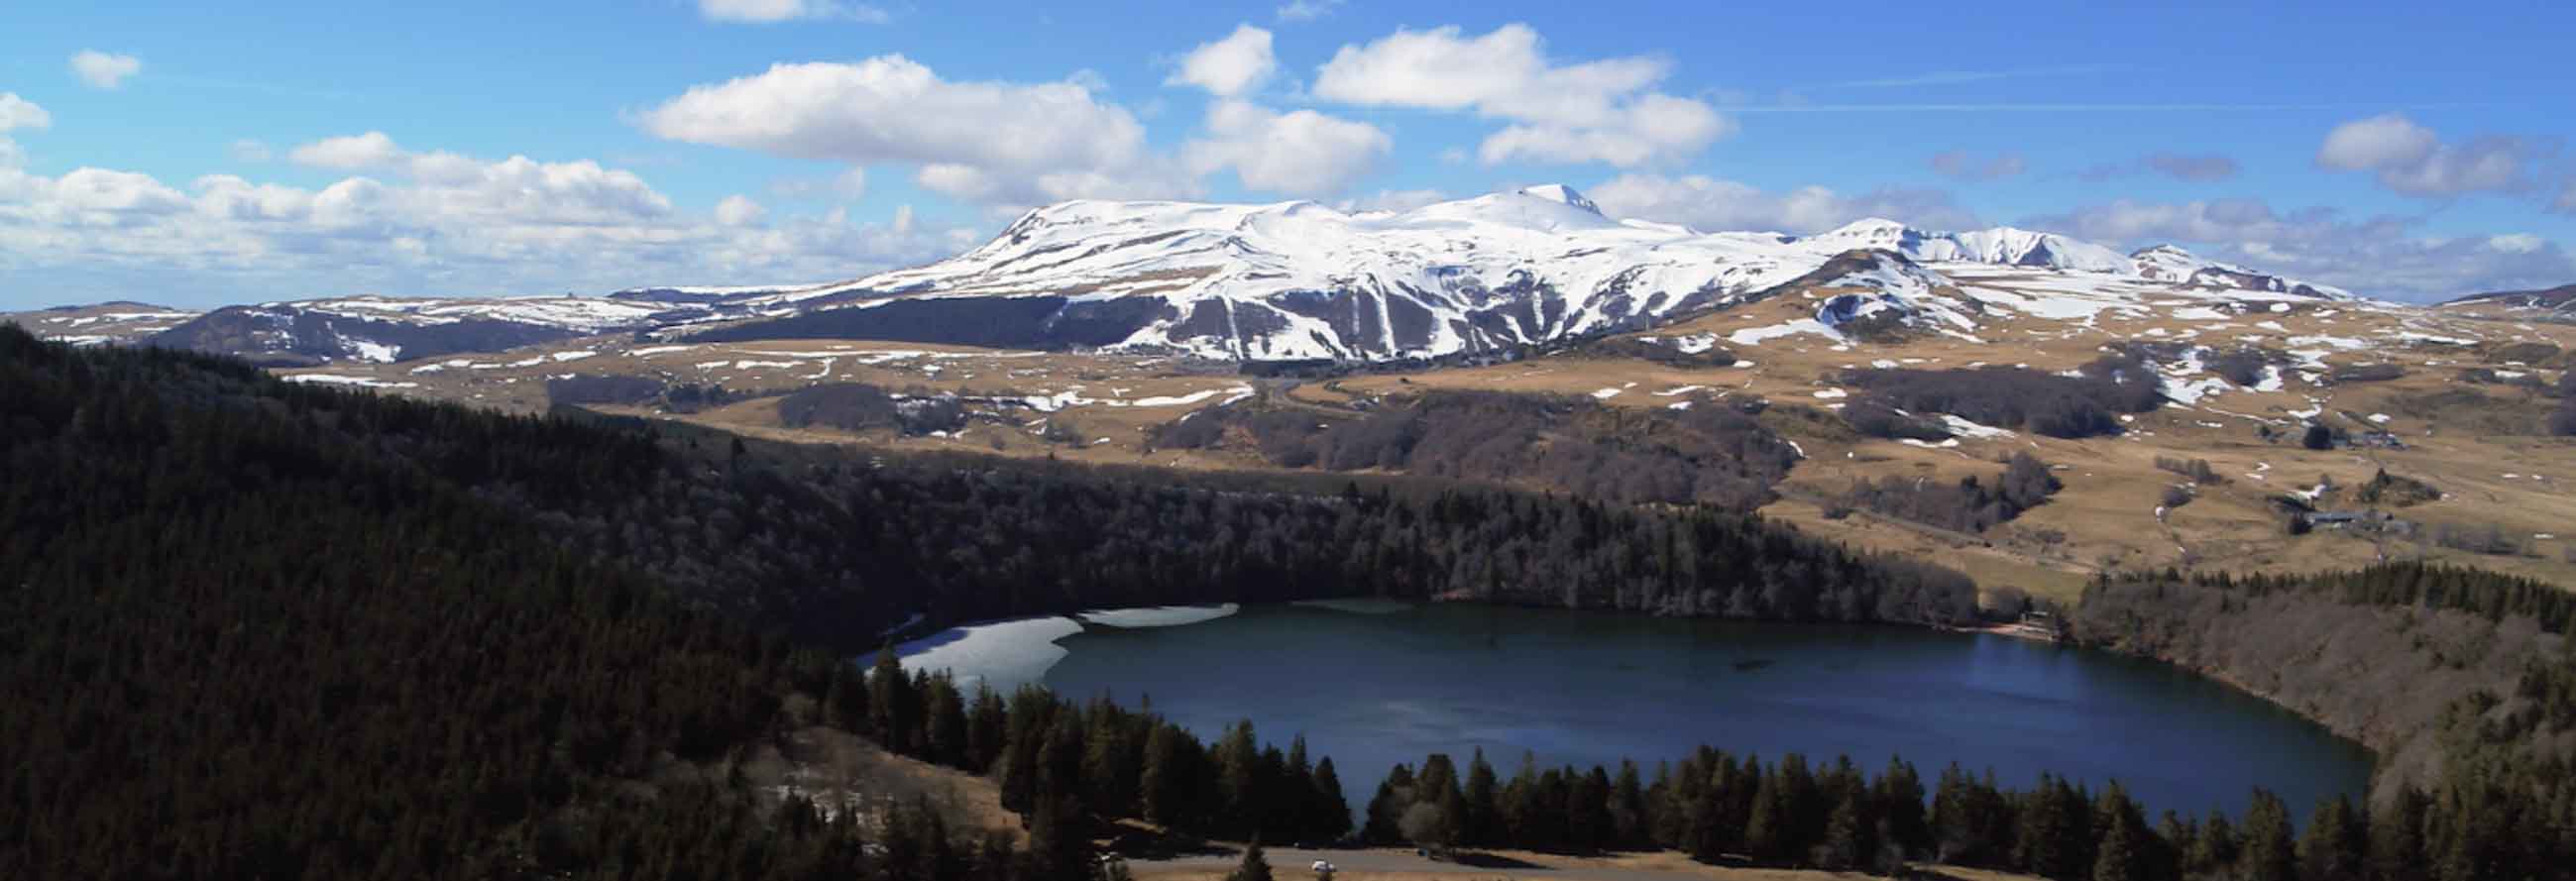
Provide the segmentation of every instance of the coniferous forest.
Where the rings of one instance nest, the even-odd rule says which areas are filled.
[[[1901,760],[1880,773],[1703,751],[1655,772],[1524,768],[1510,779],[1438,756],[1390,776],[1356,826],[1331,759],[1259,741],[1247,723],[1204,739],[1140,708],[1026,690],[1007,696],[902,671],[887,654],[865,672],[845,660],[915,613],[934,624],[1090,607],[1360,594],[1798,621],[1968,622],[1974,587],[1956,573],[1845,549],[1745,515],[1706,508],[1645,508],[1427,479],[1308,474],[1222,475],[801,448],[573,413],[535,419],[280,382],[238,361],[149,349],[70,349],[0,327],[0,734],[0,878],[1094,878],[1104,821],[1131,817],[1199,836],[1279,842],[1338,838],[1578,851],[1669,846],[1709,859],[1882,870],[1903,859],[2005,868],[2055,878],[2561,878],[2575,861],[2576,797],[2562,745],[2576,720],[2576,658],[2565,645],[2571,605],[2555,588],[2462,570],[2394,567],[2305,579],[2207,579],[2168,574],[2103,580],[2077,614],[2078,639],[2224,674],[2295,708],[2329,690],[2290,658],[2261,680],[2197,636],[2306,615],[2458,673],[2421,739],[2363,737],[2405,767],[2420,749],[2429,760],[2364,802],[2320,806],[2294,835],[2290,807],[2263,800],[2249,817],[2148,820],[2115,786],[2093,793],[2052,778],[2016,793],[1953,767],[1930,788]],[[894,752],[990,777],[1026,835],[977,835],[926,804],[835,810],[763,794],[730,770],[748,747],[812,726],[860,733]]]

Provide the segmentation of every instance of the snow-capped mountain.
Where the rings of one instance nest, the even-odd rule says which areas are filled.
[[[1235,359],[1378,359],[1486,350],[1651,325],[1671,317],[1794,289],[1880,292],[1818,313],[1845,322],[1900,308],[1907,323],[1966,332],[1980,301],[1927,294],[1957,289],[1953,276],[2052,278],[2102,296],[2131,299],[2154,291],[2342,298],[2344,292],[2199,258],[2167,245],[2128,254],[2066,236],[2004,227],[1944,234],[1873,218],[1807,237],[1771,232],[1708,232],[1673,224],[1611,217],[1574,188],[1551,184],[1392,212],[1346,212],[1306,201],[1265,204],[1072,201],[1031,210],[983,246],[937,263],[833,284],[630,288],[604,296],[495,299],[354,297],[228,307],[199,315],[167,315],[175,325],[135,339],[286,364],[406,360],[626,331],[710,341],[798,338],[870,339],[1028,348],[1089,347],[1178,352]]]
[[[800,306],[802,315],[709,330],[698,338],[717,340],[802,337],[872,338],[1026,347],[1092,346],[1175,350],[1228,359],[1387,358],[1486,349],[1640,326],[1671,315],[1743,300],[1808,277],[1847,251],[1885,251],[1937,279],[1943,266],[2005,267],[2049,274],[2141,281],[2169,272],[2172,285],[2336,297],[2342,292],[2292,282],[2158,248],[2153,261],[2061,235],[2008,228],[1937,234],[1874,218],[1808,237],[1764,232],[1705,232],[1678,225],[1609,217],[1574,188],[1552,184],[1394,212],[1345,213],[1313,202],[1243,205],[1167,202],[1074,201],[1032,210],[982,247],[942,262],[774,297]],[[1877,286],[1865,272],[1853,283]]]
[[[688,322],[757,315],[748,309],[727,309],[714,304],[660,301],[638,297],[410,298],[364,296],[225,307],[198,316],[145,339],[151,344],[238,355],[268,364],[303,364],[354,361],[389,362],[464,352],[491,351],[603,333],[661,328]]]
[[[2347,299],[2352,295],[2339,288],[2293,280],[2236,265],[2202,259],[2174,245],[2158,245],[2140,250],[2131,256],[2136,274],[2143,278],[2192,287],[2291,294],[2332,299]]]

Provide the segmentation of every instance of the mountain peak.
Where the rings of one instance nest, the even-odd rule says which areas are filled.
[[[1602,213],[1598,205],[1573,187],[1559,183],[1520,188],[1517,192],[1522,195],[1553,201],[1596,214]]]
[[[1843,226],[1819,235],[1818,238],[1853,239],[1872,241],[1893,242],[1906,238],[1910,234],[1920,237],[1920,233],[1900,222],[1878,217],[1870,217],[1851,222]]]

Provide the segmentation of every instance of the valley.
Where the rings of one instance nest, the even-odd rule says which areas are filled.
[[[417,333],[452,332],[463,320],[541,322],[558,340],[421,357],[391,342],[348,342],[349,356],[282,370],[292,378],[533,414],[562,403],[785,440],[1207,469],[1278,469],[1242,437],[1177,448],[1154,440],[1164,428],[1219,409],[1348,416],[1441,390],[1484,391],[1588,401],[1617,412],[1698,407],[1768,407],[1761,423],[1801,451],[1762,514],[1859,547],[1922,555],[2000,586],[2066,601],[2096,572],[2173,567],[2265,572],[2319,571],[2386,559],[2446,559],[2551,580],[2576,583],[2576,447],[2553,433],[2576,327],[2552,319],[2548,297],[2486,297],[2437,308],[2385,303],[2155,247],[2130,256],[2062,237],[2004,229],[1949,236],[1873,221],[1810,237],[1695,237],[1690,231],[1603,220],[1578,193],[1561,187],[1491,195],[1396,216],[1344,215],[1314,206],[1065,205],[1034,212],[986,247],[921,270],[803,288],[630,290],[576,309],[549,300],[491,307],[342,300],[289,307],[296,328],[335,314],[379,323],[334,325],[345,339],[387,321],[424,321]],[[1338,324],[1311,350],[1272,340],[1180,344],[1168,328],[1026,349],[959,344],[980,334],[928,320],[873,328],[912,337],[889,341],[863,320],[890,304],[988,301],[1075,288],[1112,311],[1248,309],[1321,284],[1359,318],[1454,302],[1554,318],[1480,336],[1470,315],[1414,344],[1372,350]],[[2073,375],[2109,356],[2153,382],[2162,401],[2087,436],[1981,423],[1953,412],[1906,413],[1894,438],[1876,402],[1869,431],[1855,430],[1856,373],[1977,370]],[[2063,489],[2011,522],[1965,532],[1838,504],[1855,481],[1962,479],[2023,451],[2056,468]],[[778,402],[802,389],[852,384],[917,401],[954,399],[958,417],[931,427],[781,419]],[[120,315],[166,334],[171,313],[130,310],[39,316],[32,328],[78,341],[109,339]],[[2352,498],[2383,471],[2433,488],[2402,506]],[[1506,294],[1513,266],[1607,267]],[[1530,256],[1538,241],[1607,242],[1571,263]],[[1308,245],[1255,258],[1224,242],[1282,242],[1291,229]],[[1464,273],[1391,255],[1471,253]],[[2291,536],[2287,519],[2327,513],[2330,527]],[[1381,288],[1420,303],[1392,311],[1364,299]],[[2205,463],[2207,480],[2158,469],[2158,460]],[[1714,275],[1643,276],[1713,259]],[[1319,231],[1345,230],[1353,244],[1314,251]],[[2302,445],[2310,425],[2334,434],[2326,450]],[[1676,241],[1714,249],[1674,264]],[[1309,356],[1370,358],[1346,362],[1237,360]],[[2404,523],[2342,523],[2377,511]],[[847,335],[769,338],[828,328]]]

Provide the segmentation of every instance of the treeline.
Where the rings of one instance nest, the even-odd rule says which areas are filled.
[[[845,666],[835,673],[829,686],[828,717],[837,725],[868,733],[892,751],[997,779],[1002,806],[1027,816],[1047,818],[1052,833],[1086,841],[1101,831],[1088,824],[1097,819],[1141,818],[1181,833],[1237,840],[1334,841],[1349,832],[1351,816],[1330,757],[1310,761],[1302,735],[1283,750],[1257,742],[1251,722],[1240,722],[1209,743],[1150,711],[1130,711],[1103,697],[1076,703],[1037,685],[1023,686],[1007,700],[983,684],[965,693],[946,674],[906,673],[888,649],[865,675]]]
[[[778,402],[778,421],[784,427],[801,428],[819,424],[850,433],[890,427],[906,435],[923,435],[935,432],[953,432],[965,426],[968,417],[962,403],[954,395],[920,394],[896,396],[874,385],[854,383],[831,383],[811,386],[785,395]]]
[[[1710,401],[1684,410],[1611,407],[1589,399],[1491,392],[1433,391],[1411,400],[1390,401],[1358,417],[1324,417],[1311,410],[1226,407],[1197,412],[1158,429],[1152,442],[1158,447],[1204,449],[1244,440],[1275,465],[1340,471],[1374,469],[1553,490],[1614,502],[1692,504],[1748,512],[1775,499],[1770,490],[1800,458],[1794,447],[1747,413]]]
[[[2297,830],[2290,805],[2258,786],[2240,819],[2212,810],[2204,820],[2166,811],[2155,819],[2114,780],[2098,792],[2044,772],[2029,790],[2010,790],[1952,763],[1929,789],[1914,766],[1895,757],[1874,777],[1843,756],[1826,765],[1792,752],[1770,764],[1703,746],[1680,761],[1660,763],[1647,781],[1635,761],[1622,761],[1615,773],[1601,766],[1539,770],[1529,756],[1506,784],[1478,751],[1462,774],[1445,754],[1429,755],[1419,769],[1397,764],[1369,806],[1365,841],[1442,848],[1522,848],[1562,852],[1671,849],[1703,861],[1898,874],[1910,864],[1931,863],[2019,872],[2065,881],[2257,881],[2404,881],[2566,877],[2568,854],[2556,840],[2491,835],[2485,804],[2440,800],[2408,787],[2380,811],[2343,797],[2321,801]]]
[[[2022,429],[2052,437],[2075,438],[2120,433],[2119,414],[2148,412],[2163,404],[2161,378],[2144,359],[2132,354],[2110,353],[2082,366],[2073,377],[2020,368],[1995,366],[1932,371],[1902,368],[1845,370],[1841,382],[1864,392],[1851,405],[1867,404],[1865,415],[1900,410],[1922,414],[1946,413],[1988,426]]]
[[[2028,509],[2041,505],[2062,486],[2050,466],[2024,452],[2017,452],[2005,461],[2005,469],[1988,482],[1971,475],[1950,483],[1929,478],[1887,475],[1874,482],[1861,478],[1826,507],[1825,515],[1830,518],[1842,516],[1854,507],[1894,518],[1972,534],[2015,518]]]

